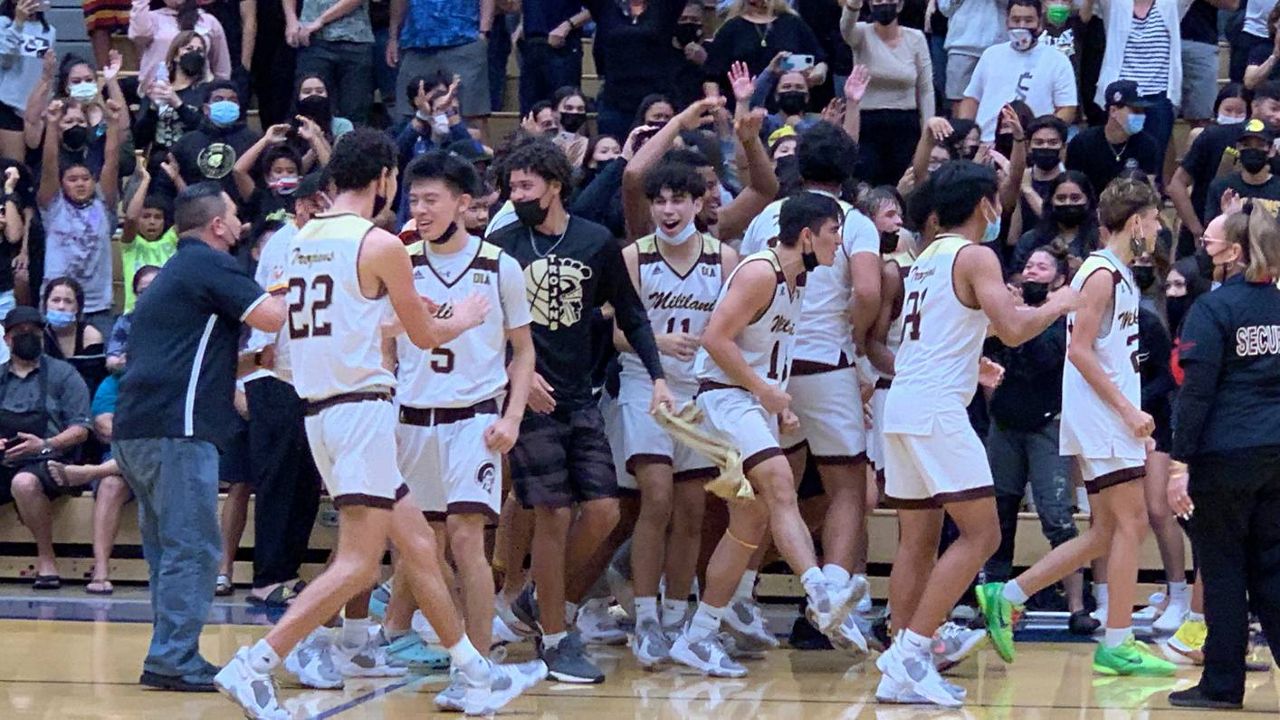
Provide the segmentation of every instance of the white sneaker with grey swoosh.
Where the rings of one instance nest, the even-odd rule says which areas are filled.
[[[228,698],[242,709],[245,717],[251,720],[291,720],[291,715],[281,707],[277,699],[275,683],[270,673],[258,673],[253,670],[249,662],[249,648],[241,647],[231,659],[215,676],[214,683],[219,692]]]

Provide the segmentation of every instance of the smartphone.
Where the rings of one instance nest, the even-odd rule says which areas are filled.
[[[815,64],[814,56],[810,54],[792,54],[781,61],[780,66],[783,71],[793,72],[811,69]]]

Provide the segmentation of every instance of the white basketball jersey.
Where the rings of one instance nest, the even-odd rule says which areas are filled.
[[[288,311],[287,328],[290,340],[293,383],[301,399],[313,400],[380,387],[395,387],[395,377],[383,364],[381,324],[393,314],[389,300],[385,295],[375,299],[366,298],[361,290],[358,273],[358,258],[364,238],[373,226],[370,221],[355,214],[317,215],[304,226],[290,244],[285,276],[288,287]]]
[[[649,321],[655,335],[680,332],[700,337],[708,322],[723,285],[720,242],[712,237],[700,234],[687,242],[701,242],[701,253],[687,273],[680,275],[662,255],[661,244],[653,234],[637,240],[639,295],[648,315]],[[648,402],[652,392],[652,381],[637,354],[624,351],[621,355],[621,383],[620,400],[629,401],[633,399]],[[679,395],[691,397],[696,390],[694,360],[684,361],[663,353],[661,359],[667,384]]]
[[[402,335],[397,341],[399,387],[396,399],[403,405],[420,408],[455,408],[468,407],[500,395],[507,385],[505,316],[500,292],[499,261],[503,253],[498,246],[472,237],[473,251],[470,246],[462,252],[474,252],[474,258],[449,282],[432,265],[431,253],[420,239],[407,247],[414,267],[415,287],[419,294],[440,306],[437,317],[446,318],[452,313],[452,303],[479,293],[488,299],[490,309],[481,325],[465,332],[444,345],[431,350],[422,350]]]
[[[903,330],[903,318],[906,313],[905,300],[906,296],[904,291],[903,306],[891,323],[888,329],[885,344],[887,349],[896,357],[901,346]],[[905,282],[915,259],[909,252],[896,252],[886,256],[886,262],[895,264]],[[880,378],[889,379],[894,376],[881,372],[877,372]]]
[[[841,245],[837,248],[832,266],[821,266],[808,273],[803,308],[796,333],[795,358],[831,366],[847,365],[855,356],[849,312],[852,300],[852,285],[849,267],[850,257],[865,242],[864,249],[874,252],[878,237],[871,222],[850,204],[836,198],[844,216]],[[741,252],[745,255],[763,250],[780,232],[779,219],[783,200],[773,202],[753,220],[744,236]]]
[[[797,276],[795,291],[789,288],[778,257],[774,251],[766,250],[743,259],[725,282],[717,302],[724,297],[738,272],[750,262],[767,262],[775,273],[777,286],[771,303],[762,313],[745,327],[735,340],[747,364],[768,383],[785,388],[793,357],[796,327],[805,292],[807,272]],[[734,386],[736,382],[717,365],[704,348],[700,348],[695,358],[695,374],[698,380]]]
[[[1130,269],[1110,250],[1101,250],[1088,255],[1076,274],[1071,287],[1081,291],[1088,278],[1097,272],[1107,273],[1113,281],[1113,300],[1110,315],[1104,315],[1094,347],[1097,358],[1108,378],[1136,408],[1141,406],[1141,388],[1137,357],[1139,337],[1139,295]],[[1102,400],[1070,360],[1064,366],[1060,445],[1061,454],[1070,456],[1079,455],[1090,458],[1144,458],[1143,441],[1132,434],[1118,414]],[[1069,346],[1076,315],[1073,311],[1068,317],[1067,334]]]
[[[904,284],[901,343],[895,359],[895,376],[887,398],[885,412],[885,431],[910,434],[926,434],[931,431],[935,417],[943,414],[964,413],[977,389],[979,362],[989,320],[981,310],[967,307],[958,298],[953,280],[953,267],[959,252],[974,244],[963,237],[947,234],[935,239],[914,262]]]

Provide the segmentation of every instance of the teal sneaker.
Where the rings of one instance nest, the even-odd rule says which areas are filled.
[[[976,596],[985,620],[986,630],[997,653],[1005,663],[1013,663],[1015,656],[1013,633],[1015,608],[1003,595],[1003,583],[987,583],[976,588]]]

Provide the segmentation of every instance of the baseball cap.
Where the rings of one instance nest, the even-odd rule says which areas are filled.
[[[1149,103],[1143,100],[1138,92],[1138,86],[1136,82],[1129,80],[1117,80],[1108,85],[1105,92],[1105,104],[1108,109],[1117,106],[1122,106],[1141,109],[1148,107]]]
[[[1269,144],[1273,142],[1275,138],[1275,134],[1270,130],[1262,120],[1255,118],[1250,120],[1245,124],[1244,129],[1238,141],[1251,137],[1259,138]]]
[[[21,324],[33,324],[44,328],[45,322],[43,315],[35,307],[19,305],[13,308],[5,315],[3,323],[6,328],[12,328]]]

